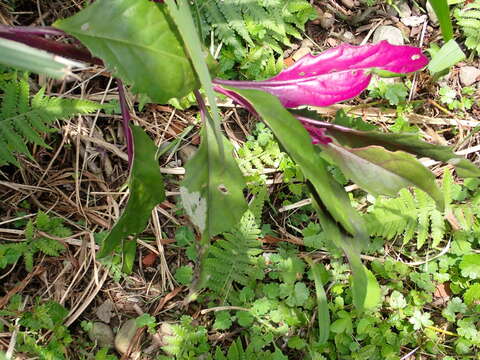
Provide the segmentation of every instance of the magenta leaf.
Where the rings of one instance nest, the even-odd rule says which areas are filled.
[[[360,46],[354,46],[346,44],[327,50],[316,56],[306,55],[289,68],[269,79],[261,81],[236,81],[217,79],[213,80],[216,85],[234,86],[240,89],[256,89],[265,91],[278,97],[283,105],[290,108],[303,105],[320,106],[328,106],[357,96],[368,86],[373,72],[382,71],[397,74],[403,74],[416,71],[426,66],[429,61],[419,48],[408,46],[396,46],[383,41],[377,44],[371,44]]]

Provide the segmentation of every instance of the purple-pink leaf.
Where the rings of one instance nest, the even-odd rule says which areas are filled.
[[[277,96],[285,107],[296,107],[301,105],[322,106],[328,106],[359,95],[368,85],[371,79],[372,72],[380,70],[398,74],[403,74],[416,71],[427,65],[428,60],[418,47],[406,46],[397,46],[384,41],[377,44],[371,44],[360,46],[354,46],[346,44],[327,50],[316,56],[306,55],[289,68],[269,79],[261,81],[234,81],[217,79],[213,80],[216,85],[228,85],[243,89],[257,89],[265,91]]]

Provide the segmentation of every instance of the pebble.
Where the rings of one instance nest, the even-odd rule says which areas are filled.
[[[301,47],[300,49],[295,52],[292,56],[292,57],[295,62],[302,58],[303,57],[308,54],[310,54],[311,50],[309,48],[305,47]]]
[[[397,1],[394,3],[397,9],[396,9],[398,14],[400,18],[408,17],[412,15],[412,12],[407,2],[403,0],[399,0],[401,1]]]
[[[110,326],[102,322],[94,322],[88,334],[89,337],[92,341],[97,343],[98,347],[103,348],[110,348],[114,346],[114,335],[112,330]]]
[[[198,149],[197,147],[189,144],[186,145],[179,149],[178,154],[182,162],[182,164],[186,164],[196,153]]]
[[[374,33],[373,38],[373,43],[378,43],[384,40],[388,41],[391,45],[404,45],[404,40],[403,35],[401,30],[396,27],[388,25],[384,25],[377,28]]]
[[[348,31],[347,31],[343,33],[343,38],[346,42],[351,43],[355,42],[356,39],[354,34]]]
[[[480,80],[480,69],[477,68],[473,66],[464,66],[460,68],[459,76],[460,80],[460,81],[463,86],[470,86],[474,84],[476,82]]]
[[[96,314],[99,319],[105,323],[110,323],[111,317],[112,319],[114,309],[113,302],[109,299],[108,299],[100,305],[96,310]]]
[[[135,319],[130,319],[125,322],[120,328],[117,333],[115,337],[115,341],[114,342],[115,348],[119,353],[124,354],[127,352],[131,342],[136,333],[137,328]]]

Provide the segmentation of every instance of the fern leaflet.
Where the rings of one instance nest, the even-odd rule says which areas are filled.
[[[10,164],[20,166],[13,153],[23,154],[31,158],[31,154],[25,144],[30,142],[41,146],[48,147],[42,138],[41,133],[53,131],[51,125],[57,120],[70,117],[77,114],[91,113],[101,108],[101,105],[86,100],[68,99],[44,96],[44,89],[40,90],[33,98],[29,98],[30,88],[27,79],[24,77],[0,83],[0,166]]]
[[[477,54],[480,54],[480,0],[475,0],[474,2],[466,5],[462,9],[458,9],[455,11],[455,15],[458,24],[461,28],[466,38],[465,44],[467,48],[471,49],[477,52]]]
[[[209,249],[208,256],[205,262],[204,274],[206,282],[206,286],[217,293],[222,293],[227,292],[233,281],[246,286],[250,281],[263,278],[263,272],[258,270],[258,263],[264,259],[258,256],[261,252],[261,242],[257,239],[260,233],[259,224],[259,219],[261,215],[266,194],[266,190],[260,190],[237,226],[229,232],[223,234],[223,238],[216,241]]]

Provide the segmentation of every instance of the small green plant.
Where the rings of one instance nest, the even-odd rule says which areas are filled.
[[[388,83],[384,81],[379,81],[369,86],[369,94],[372,98],[377,99],[386,99],[389,103],[389,104],[394,106],[405,102],[407,98],[408,94],[408,89],[403,82]]]
[[[266,195],[266,188],[261,188],[238,224],[230,231],[225,233],[209,247],[205,262],[204,272],[202,275],[205,286],[219,294],[228,293],[231,288],[232,282],[239,284],[246,285],[253,281],[263,278],[264,273],[258,270],[262,268],[263,259],[260,255],[261,251],[259,237],[260,233],[261,215]]]
[[[61,218],[51,217],[40,210],[35,219],[30,219],[25,228],[25,241],[17,243],[0,244],[0,270],[11,264],[15,264],[22,256],[24,260],[27,271],[33,270],[34,256],[39,253],[49,256],[57,256],[65,249],[65,245],[55,238],[63,238],[71,235],[71,230],[65,227]]]
[[[207,329],[202,326],[196,326],[192,324],[192,318],[188,316],[182,316],[179,324],[168,325],[169,331],[169,335],[164,336],[163,340],[166,345],[162,346],[162,350],[169,355],[167,356],[162,355],[157,359],[162,360],[172,359],[172,355],[176,360],[190,360],[197,359],[201,356],[205,356],[210,351],[210,346],[208,343],[208,338]]]
[[[37,301],[31,311],[27,311],[22,313],[19,320],[20,329],[17,339],[16,351],[37,356],[42,359],[68,359],[67,349],[73,339],[67,327],[63,325],[63,321],[68,314],[68,310],[61,305],[53,301],[49,301],[42,303]],[[15,296],[10,302],[7,310],[2,311],[2,316],[9,317],[16,316],[20,304],[22,300],[20,296]],[[51,335],[47,337],[44,336],[47,331]]]
[[[464,97],[463,95],[467,96],[471,95],[476,91],[471,87],[463,87],[461,93],[460,97],[455,90],[448,86],[444,86],[439,89],[440,100],[443,104],[447,105],[450,110],[460,110],[465,111],[470,109],[473,105],[473,99],[469,97]]]

